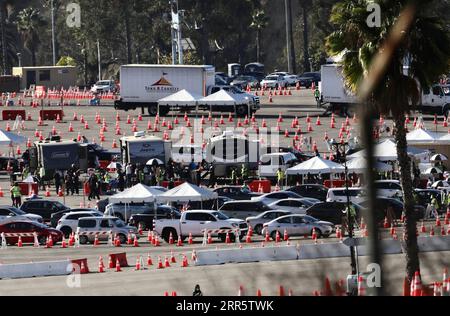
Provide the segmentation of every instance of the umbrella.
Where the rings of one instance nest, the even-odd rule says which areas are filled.
[[[146,163],[146,165],[150,166],[155,165],[164,165],[164,162],[157,158],[153,158],[149,160]]]
[[[107,167],[107,169],[118,169],[122,167],[121,163],[115,162],[111,162]]]
[[[448,159],[448,157],[446,155],[442,154],[436,154],[430,157],[430,161],[447,161]]]
[[[425,174],[440,174],[444,172],[440,169],[436,167],[431,167],[427,169],[422,173]]]

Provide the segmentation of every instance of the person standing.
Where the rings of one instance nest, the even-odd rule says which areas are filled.
[[[320,106],[320,92],[317,86],[314,92],[314,96],[316,101],[316,105],[318,109]]]
[[[117,175],[118,181],[118,187],[120,192],[124,191],[125,183],[125,176],[121,169],[118,169],[117,174],[118,172],[118,177]]]
[[[248,178],[248,170],[246,165],[244,164],[242,164],[241,169],[241,177],[243,182],[245,182]]]
[[[72,179],[72,174],[68,171],[64,177],[65,184],[66,188],[66,193],[68,196],[70,192],[71,192],[73,196],[74,191]]]
[[[21,202],[21,191],[19,186],[17,182],[15,182],[13,187],[10,189],[13,200],[13,204],[12,205],[18,208],[20,207],[22,203]]]
[[[61,184],[62,178],[61,180],[61,175],[58,170],[56,170],[54,176],[55,186],[56,194],[60,193],[59,192],[60,186],[61,188]]]
[[[95,173],[92,173],[88,180],[90,192],[88,198],[88,199],[90,202],[93,197],[94,199],[96,194],[97,188],[97,177]]]
[[[126,185],[128,188],[131,187],[132,172],[132,168],[131,163],[128,163],[125,168],[126,180]]]
[[[283,184],[285,178],[284,171],[280,168],[279,167],[276,173],[277,179],[277,184],[280,188],[284,185]]]
[[[197,171],[197,165],[194,161],[194,159],[192,159],[190,165],[189,163],[190,180],[191,183],[194,184],[197,182],[197,174],[196,169]]]

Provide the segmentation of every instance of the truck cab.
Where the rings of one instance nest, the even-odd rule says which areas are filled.
[[[295,155],[289,152],[281,152],[279,153],[273,153],[261,155],[260,162],[258,169],[260,177],[275,178],[277,173],[278,169],[285,171],[293,165],[297,160]]]
[[[422,95],[422,100],[421,104],[419,108],[423,113],[440,114],[445,115],[447,118],[450,113],[450,85],[441,85],[437,84],[430,87],[424,88]]]

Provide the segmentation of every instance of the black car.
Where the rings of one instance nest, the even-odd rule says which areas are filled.
[[[306,210],[306,214],[310,216],[314,217],[323,221],[328,221],[336,225],[342,224],[342,218],[344,215],[343,211],[344,211],[346,207],[346,203],[340,202],[320,202],[322,203],[317,203],[313,205]],[[360,207],[356,205],[354,205],[356,212],[356,216],[359,221],[362,211]]]
[[[300,86],[303,86],[307,88],[310,88],[313,82],[314,82],[317,87],[319,81],[321,81],[321,76],[319,72],[306,72],[304,73],[298,77],[298,79]]]
[[[317,199],[321,201],[325,201],[327,196],[328,190],[328,188],[322,185],[318,184],[304,184],[302,185],[294,186],[287,189],[286,191],[291,191],[296,193],[304,197],[308,197]]]
[[[32,199],[32,200],[24,201],[20,209],[28,213],[36,214],[42,216],[44,221],[51,221],[51,214],[61,211],[69,209],[70,208],[58,201],[54,201],[41,199]]]
[[[250,86],[250,88],[259,88],[259,81],[255,78],[251,76],[247,76],[241,75],[239,76],[237,76],[230,84],[230,85],[235,86],[241,89],[242,90],[244,90],[248,87],[246,86]]]
[[[72,212],[82,212],[97,211],[96,209],[90,208],[77,208],[73,209],[65,209],[55,213],[51,214],[50,222],[50,226],[52,227],[56,227],[58,225],[58,221],[66,214]]]
[[[129,221],[129,225],[137,227],[141,226],[143,230],[147,229],[152,230],[153,226],[153,220],[156,219],[166,218],[171,219],[181,219],[181,214],[178,209],[167,205],[159,205],[155,211],[148,210],[143,213],[139,214],[135,214],[131,216]]]
[[[251,191],[238,186],[226,186],[212,190],[215,192],[220,196],[224,196],[234,200],[249,200],[253,197],[259,196],[260,194]]]
[[[385,217],[386,217],[388,208],[391,206],[396,220],[401,219],[401,216],[404,209],[404,204],[400,200],[392,198],[377,197],[375,201],[376,209],[377,221],[379,224],[383,223]],[[420,205],[414,205],[415,215],[416,213],[416,219],[418,220],[424,217],[425,213],[425,208]],[[363,207],[368,207],[368,201],[364,201],[358,204]]]
[[[414,192],[417,198],[417,203],[422,206],[426,208],[429,203],[431,203],[432,198],[434,197],[437,199],[440,209],[442,206],[441,197],[442,191],[435,189],[415,189]]]
[[[243,200],[239,201],[233,201],[227,202],[223,204],[219,211],[224,213],[226,215],[233,218],[237,218],[245,220],[248,216],[255,216],[263,212],[271,210],[271,208],[264,203],[260,201],[248,201]]]

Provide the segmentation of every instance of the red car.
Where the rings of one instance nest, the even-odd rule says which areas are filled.
[[[19,234],[28,234],[21,237],[23,243],[34,243],[33,233],[36,232],[38,241],[41,245],[44,245],[48,236],[51,236],[53,241],[55,244],[60,241],[62,241],[63,233],[60,231],[49,227],[41,223],[29,221],[15,221],[11,222],[0,224],[0,234],[5,232],[5,236],[7,244],[12,245],[16,244],[18,242]],[[8,234],[15,234],[9,237]]]

